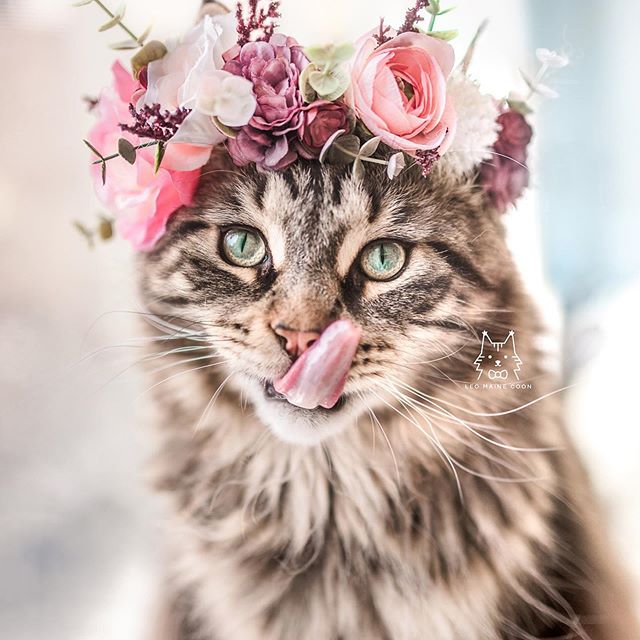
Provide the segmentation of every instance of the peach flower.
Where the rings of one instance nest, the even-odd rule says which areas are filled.
[[[130,241],[134,248],[143,251],[150,250],[164,233],[168,219],[178,208],[191,203],[200,175],[200,169],[189,171],[175,171],[170,168],[175,160],[172,155],[179,152],[181,156],[189,153],[189,145],[169,144],[162,165],[158,172],[154,172],[154,149],[139,150],[134,166],[120,157],[107,162],[107,183],[102,183],[100,165],[92,164],[91,169],[98,198],[109,209],[116,219],[116,229],[120,235]],[[89,141],[105,156],[117,151],[119,138],[124,137],[135,145],[145,142],[134,135],[121,131],[119,124],[130,120],[128,106],[138,86],[131,74],[117,61],[113,66],[114,86],[103,91],[96,110],[99,119],[89,134]]]
[[[406,32],[392,38],[380,46],[372,33],[366,36],[358,43],[351,69],[351,86],[346,99],[357,115],[372,133],[389,146],[413,155],[418,151],[438,150],[439,155],[444,155],[455,134],[457,118],[451,102],[447,98],[447,80],[454,66],[454,52],[449,44],[439,39],[420,33]]]

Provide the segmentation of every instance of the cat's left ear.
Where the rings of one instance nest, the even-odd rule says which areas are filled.
[[[213,16],[226,14],[230,12],[230,9],[223,3],[216,0],[203,0],[203,2],[198,16],[197,23],[201,20],[207,15]]]

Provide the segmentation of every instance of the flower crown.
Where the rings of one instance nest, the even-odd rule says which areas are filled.
[[[170,42],[146,41],[149,30],[139,37],[124,23],[124,10],[113,13],[99,0],[81,0],[77,5],[95,4],[110,16],[100,30],[121,28],[129,39],[112,47],[119,50],[138,49],[131,61],[131,73],[119,61],[112,66],[113,84],[88,104],[98,117],[85,142],[93,152],[92,171],[98,197],[114,218],[103,216],[96,231],[75,223],[91,242],[95,236],[112,237],[112,226],[138,250],[150,250],[164,233],[168,219],[181,206],[191,204],[202,170],[215,148],[225,147],[236,166],[255,165],[259,171],[282,171],[301,158],[339,165],[351,165],[356,176],[362,175],[364,162],[385,165],[388,178],[393,180],[410,164],[418,164],[425,177],[436,167],[455,176],[475,176],[493,205],[502,212],[519,197],[528,183],[527,148],[533,133],[526,119],[531,97],[553,93],[542,82],[548,70],[568,64],[565,56],[542,48],[536,52],[542,66],[534,78],[525,77],[529,94],[500,99],[484,94],[467,73],[481,27],[457,70],[451,41],[458,33],[434,30],[437,17],[451,11],[440,7],[440,0],[417,0],[397,29],[383,21],[353,44],[303,47],[294,39],[277,32],[278,1],[249,0],[246,13],[239,2],[234,15],[218,2],[206,3],[201,21],[180,38]],[[431,18],[422,31],[424,14]]]

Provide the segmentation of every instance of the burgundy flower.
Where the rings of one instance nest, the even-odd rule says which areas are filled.
[[[242,76],[253,82],[257,105],[255,114],[247,125],[241,128],[237,137],[228,141],[228,149],[235,163],[241,166],[253,163],[266,170],[284,169],[296,160],[298,154],[295,140],[303,121],[303,110],[304,102],[298,86],[299,75],[309,63],[301,48],[294,39],[276,33],[266,42],[252,42],[233,48],[225,54],[226,63],[224,69],[236,75]]]
[[[301,143],[299,151],[302,156],[309,159],[318,158],[323,147],[332,134],[341,129],[346,131],[350,131],[349,111],[346,105],[324,100],[318,100],[304,107],[301,125],[298,132]]]
[[[499,212],[505,212],[510,204],[514,204],[522,194],[529,183],[529,171],[527,165],[527,148],[533,135],[533,131],[522,114],[514,110],[508,110],[499,115],[498,122],[502,128],[493,149],[495,153],[490,160],[485,161],[482,165],[480,171],[480,181],[487,195],[492,203]]]

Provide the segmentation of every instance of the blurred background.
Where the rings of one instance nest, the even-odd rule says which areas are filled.
[[[81,97],[95,95],[109,79],[114,33],[97,34],[103,15],[95,5],[73,9],[66,0],[0,0],[0,67],[4,80],[0,112],[3,151],[0,155],[0,567],[0,637],[15,640],[140,640],[152,599],[163,512],[143,487],[147,439],[138,417],[144,405],[144,383],[137,374],[135,338],[140,335],[130,248],[119,240],[91,251],[71,225],[75,218],[90,224],[99,210],[87,174],[88,155],[81,141],[92,122]],[[512,246],[525,277],[549,324],[549,346],[557,352],[569,391],[565,393],[567,419],[603,499],[623,561],[640,585],[640,421],[635,407],[636,363],[640,361],[640,346],[632,337],[640,309],[640,219],[637,201],[640,85],[634,81],[639,52],[636,32],[640,19],[640,4],[634,0],[593,1],[575,0],[456,0],[457,10],[440,19],[439,27],[461,29],[455,44],[461,55],[479,23],[488,16],[491,24],[479,47],[472,71],[486,90],[500,96],[523,86],[517,69],[534,69],[536,46],[567,52],[573,62],[550,82],[561,98],[542,103],[537,110],[532,189],[508,222]],[[385,15],[391,23],[400,23],[406,4],[397,0],[324,0],[321,4],[284,0],[282,28],[308,44],[354,39]],[[129,0],[127,20],[139,30],[153,22],[155,38],[178,34],[192,23],[200,1]]]

